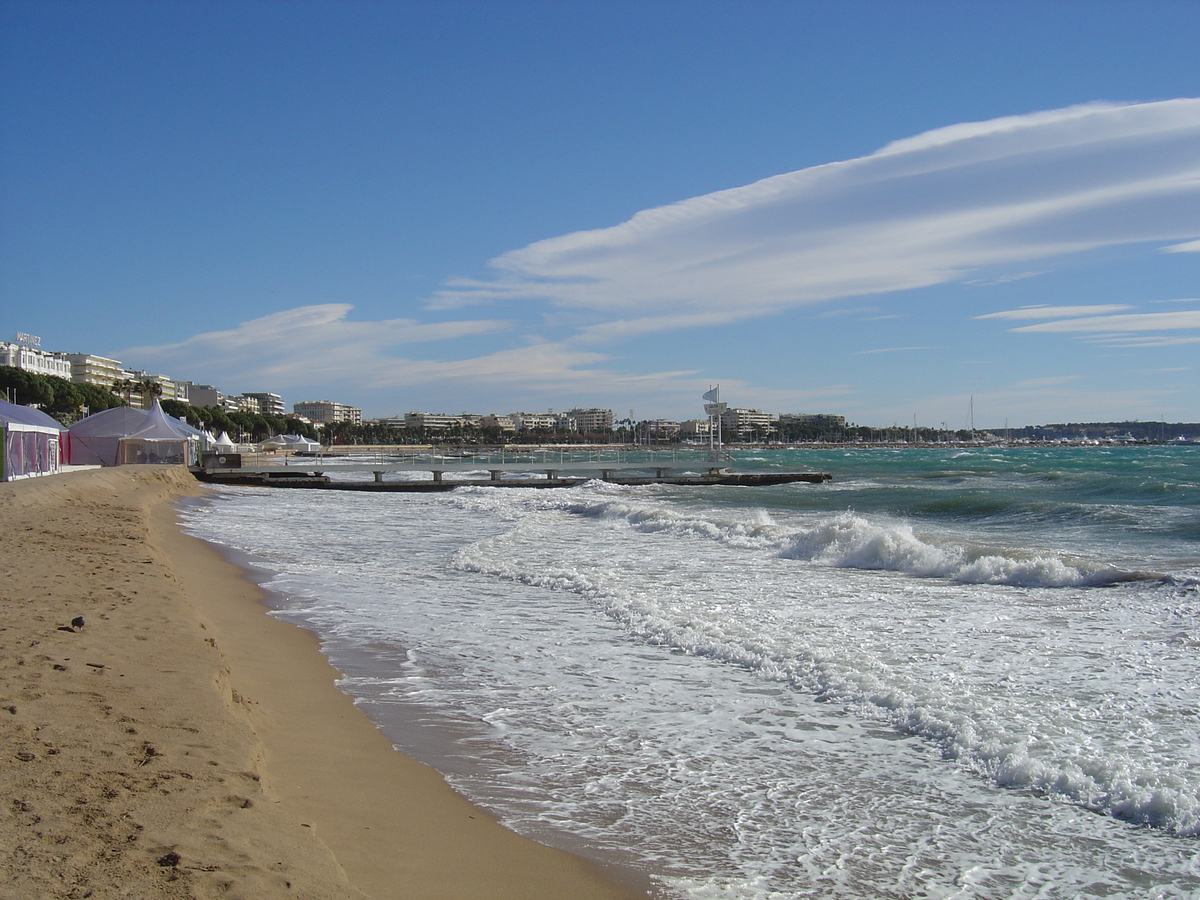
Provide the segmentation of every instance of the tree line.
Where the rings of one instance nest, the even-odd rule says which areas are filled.
[[[418,444],[503,446],[510,443],[529,444],[599,444],[631,441],[631,433],[622,428],[600,432],[596,431],[585,432],[558,430],[544,427],[515,432],[468,423],[457,423],[447,428],[414,428],[370,422],[359,424],[348,422],[337,422],[320,425],[321,443],[328,445],[393,445]]]
[[[0,366],[0,392],[12,403],[25,406],[35,405],[67,427],[86,415],[121,406],[129,406],[132,394],[161,397],[161,385],[150,379],[141,380],[117,379],[111,389],[94,385],[74,383],[58,376],[36,374],[16,367]],[[160,403],[167,414],[184,420],[194,427],[207,429],[216,434],[225,431],[235,438],[259,441],[278,434],[298,434],[321,442],[322,436],[315,427],[292,416],[279,416],[227,411],[214,407],[198,407],[168,398]]]
[[[91,413],[128,404],[110,390],[95,385],[77,384],[57,376],[36,374],[16,367],[0,366],[0,386],[10,402],[19,405],[35,405],[64,425],[69,425],[86,413]]]
[[[316,427],[295,417],[222,410],[218,407],[194,406],[179,401],[167,399],[161,402],[162,409],[169,415],[183,419],[193,427],[209,431],[215,435],[225,432],[235,441],[261,441],[274,435],[287,434],[301,435],[315,441],[322,441],[322,436]]]

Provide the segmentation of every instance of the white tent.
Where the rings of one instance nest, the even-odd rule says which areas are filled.
[[[7,481],[17,478],[56,473],[60,468],[60,444],[63,428],[57,421],[38,409],[12,404],[0,399],[0,448],[2,480]]]
[[[191,435],[199,441],[199,446],[201,451],[206,451],[211,448],[214,440],[206,430],[199,429],[189,424],[182,417],[170,420],[174,423],[187,434]]]
[[[113,466],[118,465],[120,440],[145,427],[149,415],[146,411],[127,406],[120,406],[98,412],[79,420],[67,429],[67,461],[73,465],[92,465]]]
[[[120,440],[118,464],[162,464],[195,465],[199,457],[200,439],[196,430],[182,424],[165,414],[157,400],[147,414],[146,423],[141,429]]]
[[[314,453],[322,449],[320,444],[303,436],[295,435],[277,435],[269,438],[258,446],[260,450],[288,450],[303,453]]]
[[[222,431],[216,439],[215,443],[212,448],[214,452],[223,453],[232,453],[237,451],[237,447],[228,435],[226,431]]]

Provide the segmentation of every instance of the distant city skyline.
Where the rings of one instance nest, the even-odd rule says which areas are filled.
[[[730,404],[776,413],[837,413],[862,425],[964,428],[971,413],[989,427],[1077,421],[1200,421],[1200,66],[1200,4],[1185,2],[772,2],[394,2],[299,0],[295,3],[8,0],[0,6],[0,294],[12,329],[43,335],[47,346],[101,355],[182,380],[350,404],[372,419],[418,410],[500,412],[596,407],[639,419],[703,417],[700,395],[719,382]]]

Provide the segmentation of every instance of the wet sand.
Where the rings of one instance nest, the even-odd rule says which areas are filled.
[[[459,898],[604,900],[647,896],[643,885],[627,884],[589,862],[517,836],[450,790],[435,771],[399,753],[335,685],[337,673],[322,656],[312,634],[267,615],[261,590],[209,546],[177,528],[171,501],[203,491],[183,468],[122,466],[0,484],[0,853],[0,898],[76,897]]]

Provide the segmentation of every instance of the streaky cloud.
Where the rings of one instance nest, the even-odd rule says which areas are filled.
[[[1120,312],[1134,308],[1128,305],[1110,304],[1104,305],[1040,306],[1032,306],[986,314],[972,317],[977,320],[996,319],[1012,320],[1045,319],[1079,316],[1089,316]]]
[[[339,303],[298,307],[243,322],[235,328],[196,335],[178,343],[126,349],[121,355],[137,365],[166,367],[189,372],[194,379],[271,385],[276,389],[293,389],[310,386],[328,391],[347,384],[352,390],[385,391],[418,386],[460,384],[475,388],[503,383],[507,389],[578,391],[601,385],[625,389],[656,390],[664,394],[701,391],[696,370],[620,374],[600,366],[611,357],[557,342],[522,339],[522,345],[458,358],[452,349],[435,359],[406,357],[397,351],[407,346],[511,332],[511,323],[499,319],[422,323],[408,319],[376,321],[349,321],[352,305]]]
[[[135,364],[197,373],[194,377],[217,379],[232,376],[267,379],[282,387],[327,379],[333,381],[366,380],[367,374],[397,363],[391,351],[400,346],[454,340],[509,331],[512,323],[502,320],[477,320],[423,323],[408,318],[379,321],[352,321],[347,318],[353,308],[351,304],[333,303],[298,307],[242,322],[236,328],[199,334],[177,343],[127,348],[119,355]]]
[[[1184,310],[1172,312],[1095,316],[1047,322],[1010,329],[1015,332],[1098,332],[1115,333],[1189,329],[1200,329],[1200,310]]]
[[[941,350],[943,348],[932,346],[899,346],[895,347],[881,348],[856,351],[854,355],[872,355],[888,353]]]
[[[1200,343],[1200,336],[1190,337],[1170,336],[1135,337],[1119,336],[1089,336],[1086,340],[1097,345],[1135,349],[1142,348],[1158,348],[1190,345]]]
[[[549,238],[493,259],[494,280],[449,282],[429,303],[434,307],[534,299],[621,320],[619,327],[594,329],[593,339],[739,320],[833,299],[875,295],[966,280],[989,269],[1120,245],[1190,239],[1200,233],[1200,98],[1130,104],[1092,104],[946,127],[892,143],[869,156],[805,169],[645,211],[616,226]]]
[[[124,354],[143,358],[172,356],[189,351],[226,352],[252,347],[261,352],[270,353],[272,345],[279,347],[278,352],[292,352],[299,346],[334,344],[350,339],[374,345],[403,344],[452,339],[474,334],[490,333],[509,329],[510,323],[499,320],[482,320],[424,324],[408,319],[362,322],[346,321],[354,307],[350,304],[334,303],[299,307],[264,316],[241,323],[236,328],[199,334],[179,343],[129,348]]]

